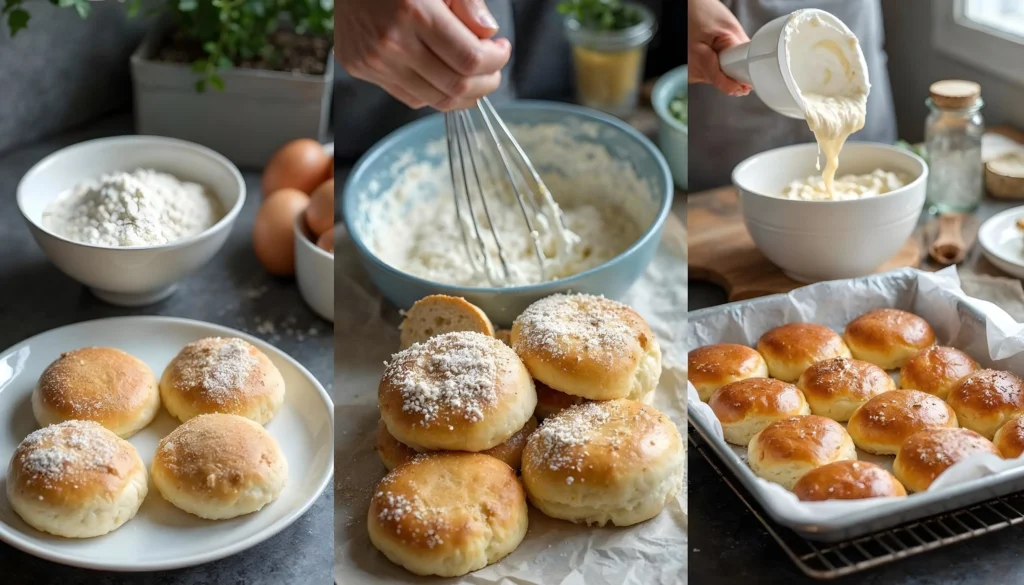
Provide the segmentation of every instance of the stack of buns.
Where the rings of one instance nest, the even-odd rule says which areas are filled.
[[[689,377],[701,400],[706,402],[720,421],[726,442],[747,448],[747,461],[754,474],[792,490],[801,500],[854,499],[890,496],[895,497],[926,490],[945,469],[973,454],[985,451],[1013,459],[1024,452],[1024,382],[1010,372],[983,369],[961,350],[935,345],[936,337],[930,325],[919,316],[898,309],[876,309],[848,323],[842,336],[822,325],[794,322],[764,332],[754,348],[729,343],[695,348],[689,355]],[[881,466],[858,460],[857,449],[873,455],[894,456],[891,473]],[[898,383],[889,375],[898,373]]]
[[[515,320],[510,330],[496,330],[483,312],[464,299],[435,295],[418,301],[406,314],[401,329],[401,349],[387,365],[377,390],[381,420],[377,428],[377,451],[388,472],[375,488],[367,518],[371,542],[391,561],[418,575],[460,576],[493,563],[513,552],[527,535],[528,502],[549,516],[587,525],[631,525],[653,518],[682,488],[685,449],[678,428],[664,415],[649,405],[661,373],[661,350],[647,323],[630,307],[601,297],[578,294],[556,295],[537,301]]]
[[[63,353],[44,370],[32,395],[33,414],[41,428],[25,438],[16,450],[8,470],[6,492],[12,507],[25,522],[43,532],[69,538],[95,537],[113,531],[135,516],[149,491],[147,470],[137,450],[127,439],[152,423],[162,405],[184,423],[160,441],[151,468],[153,483],[163,497],[178,508],[206,519],[229,518],[259,510],[280,495],[287,477],[287,464],[275,440],[263,427],[284,403],[284,378],[265,354],[250,344],[238,338],[206,338],[187,345],[167,367],[160,382],[146,363],[121,350],[107,347],[88,347]]]

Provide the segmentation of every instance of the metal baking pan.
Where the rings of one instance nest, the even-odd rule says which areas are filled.
[[[690,422],[711,450],[753,496],[775,522],[791,529],[810,540],[832,543],[852,539],[926,517],[947,512],[1024,490],[1024,466],[942,489],[915,494],[901,500],[881,503],[877,506],[855,511],[840,518],[811,522],[791,517],[764,490],[746,463],[698,417],[691,417]],[[780,294],[688,312],[687,337],[693,339],[693,328],[699,324],[705,326],[719,319],[732,308],[747,305],[753,306],[758,310],[778,315],[780,320],[776,325],[785,324],[786,309],[780,310],[788,295]],[[968,302],[958,299],[955,303],[956,318],[962,323],[973,321],[983,327],[986,321],[984,315]],[[916,292],[908,285],[908,294],[899,295],[905,304],[897,303],[896,308],[910,309],[909,304]],[[887,275],[874,275],[850,280],[852,284]],[[915,278],[916,270],[900,270],[908,280]],[[984,365],[992,360],[982,359],[967,348],[961,347]],[[940,337],[940,344],[949,341]]]

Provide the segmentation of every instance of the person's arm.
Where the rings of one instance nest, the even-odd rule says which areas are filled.
[[[376,84],[410,108],[433,107],[443,111],[472,107],[478,98],[488,95],[500,86],[501,69],[510,59],[511,46],[507,38],[492,39],[497,32],[497,24],[482,0],[453,0],[449,3],[444,0],[336,0],[335,52],[340,63],[351,76]]]
[[[735,17],[720,0],[688,0],[688,61],[689,83],[709,83],[724,93],[734,96],[748,95],[750,87],[727,76],[721,69],[718,56],[719,52],[750,40]]]

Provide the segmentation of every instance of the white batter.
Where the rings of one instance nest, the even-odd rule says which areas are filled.
[[[833,189],[829,192],[823,178],[818,176],[814,176],[792,182],[783,191],[780,197],[788,199],[821,201],[830,200],[838,201],[863,198],[876,196],[884,194],[904,186],[909,182],[907,177],[900,174],[879,169],[867,174],[841,176],[834,180]]]
[[[492,234],[499,236],[512,277],[511,285],[529,284],[571,276],[597,266],[624,252],[653,220],[658,208],[650,186],[637,176],[631,165],[618,159],[601,146],[567,137],[578,132],[597,133],[597,125],[578,126],[572,133],[559,124],[511,128],[537,168],[554,198],[552,202],[538,201],[539,216],[530,212],[541,241],[544,258],[543,275],[533,249],[533,240],[506,177],[484,183],[493,226],[488,223],[481,205],[476,204],[476,214],[492,271],[501,266]],[[366,241],[376,255],[394,268],[437,282],[467,286],[493,286],[485,272],[475,268],[469,260],[457,216],[447,161],[437,164],[416,162],[411,152],[391,169],[398,178],[393,187],[365,209],[370,217]],[[560,206],[569,235],[552,226],[550,209],[553,204]],[[427,151],[445,151],[444,140],[431,144]],[[473,229],[466,216],[466,228]]]

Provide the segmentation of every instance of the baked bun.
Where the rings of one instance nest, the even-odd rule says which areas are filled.
[[[947,401],[956,413],[962,427],[975,431],[988,439],[992,439],[996,431],[1009,419],[1016,415],[1024,414],[1024,381],[1010,372],[985,369],[973,373],[960,380],[947,396]]]
[[[851,357],[850,352],[840,336],[829,328],[820,325],[808,323],[791,323],[774,328],[763,334],[758,341],[757,350],[765,360],[769,373],[772,377],[788,382],[796,382],[807,368],[818,362],[838,357]]]
[[[847,429],[857,447],[867,452],[880,455],[894,455],[907,438],[918,431],[929,428],[957,428],[959,419],[952,408],[936,396],[914,390],[894,390],[874,397],[855,411],[848,422]]]
[[[868,362],[847,358],[834,358],[826,361],[819,362],[806,369],[797,382],[797,386],[803,393],[813,413],[841,422],[847,421],[855,410],[872,398],[882,393],[896,389],[896,384],[884,370]]]
[[[796,482],[793,491],[801,501],[850,500],[883,497],[905,497],[907,493],[903,485],[890,473],[878,465],[863,461],[840,461],[819,467],[808,472]]]
[[[438,453],[417,458],[392,470],[377,485],[370,503],[367,522],[370,540],[389,560],[418,575],[461,576],[496,562],[514,551],[525,537],[528,526],[528,509],[523,488],[512,469],[497,459],[478,453]]]
[[[768,378],[768,368],[762,356],[752,348],[735,344],[715,344],[694,349],[688,353],[688,379],[694,386],[701,400],[707,402],[718,389],[727,384],[750,378]]]
[[[844,339],[854,358],[872,363],[887,370],[898,369],[917,352],[934,344],[936,336],[930,325],[923,319],[915,314],[900,310],[887,308],[873,310],[855,319],[848,324],[844,333]]]
[[[656,388],[661,372],[661,350],[656,338],[643,318],[630,307],[603,297],[580,294],[556,294],[533,303],[514,322],[511,333],[512,346],[535,379],[558,391],[595,400],[626,398],[641,400]]]
[[[122,438],[128,438],[152,422],[160,408],[160,397],[156,377],[148,365],[131,355],[118,349],[103,347],[89,347],[64,353],[44,370],[32,395],[32,409],[40,428],[70,420],[90,420],[100,424]]]
[[[754,474],[764,479],[777,483],[790,490],[804,474],[817,467],[838,461],[857,459],[856,449],[847,431],[836,421],[816,415],[792,417],[772,423],[752,438],[748,448],[748,463]]]
[[[405,349],[416,343],[422,343],[430,338],[444,333],[460,331],[471,331],[494,337],[495,333],[494,328],[486,314],[480,309],[463,298],[437,294],[425,297],[415,302],[407,312],[400,326],[400,348]]]
[[[714,393],[708,403],[721,424],[725,440],[733,445],[747,446],[755,435],[773,422],[794,416],[811,414],[804,396],[796,386],[775,379],[761,378],[749,378],[724,385]]]
[[[164,405],[171,414],[183,422],[202,414],[219,413],[240,415],[261,424],[269,423],[284,402],[285,384],[281,373],[266,355],[251,344],[239,338],[212,337],[198,340],[185,346],[165,369],[160,382],[160,390]]]
[[[548,516],[581,524],[601,526],[610,523],[617,526],[629,526],[653,518],[682,488],[685,465],[685,449],[679,431],[668,417],[652,407],[635,401],[621,399],[611,401],[586,403],[572,407],[546,420],[530,437],[523,455],[522,477],[531,503]]]
[[[511,348],[511,338],[510,340],[511,330],[509,329],[500,329],[496,330],[494,335],[498,340],[507,345]]]
[[[534,380],[537,396],[537,406],[535,412],[536,417],[541,421],[562,411],[572,406],[591,401],[585,398],[568,394],[554,390],[541,382]]]
[[[954,348],[941,346],[931,346],[913,355],[900,369],[900,387],[906,389],[914,389],[929,393],[945,400],[953,387],[962,379],[980,368],[977,362],[965,353]]]
[[[276,499],[284,488],[288,474],[287,462],[276,441],[262,426],[247,418],[228,414],[206,414],[189,419],[160,441],[152,465],[153,484],[164,498],[179,509],[209,520],[228,519],[258,511]]]
[[[418,451],[437,450],[486,451],[508,440],[525,425],[533,415],[537,401],[533,381],[523,364],[510,348],[494,338],[473,332],[453,332],[440,335],[395,354],[378,386],[378,400],[381,416],[391,434],[399,441]]]
[[[921,492],[927,490],[934,480],[944,471],[956,463],[978,453],[991,453],[997,456],[1001,454],[992,442],[973,431],[965,428],[947,428],[943,429],[926,429],[913,434],[904,443],[896,457],[893,467],[896,476],[909,492]]]
[[[1024,454],[1024,417],[1020,416],[1016,416],[1003,424],[995,434],[993,441],[1004,459],[1015,459]]]
[[[376,449],[382,462],[389,471],[399,465],[410,461],[417,456],[421,454],[410,447],[401,443],[389,433],[384,423],[381,419],[378,424]],[[509,440],[481,453],[497,458],[517,471],[521,465],[521,457],[528,437],[538,426],[536,419],[531,417],[523,428],[514,434]]]
[[[95,422],[71,420],[43,428],[28,435],[15,450],[7,475],[6,491],[11,507],[26,523],[43,532],[67,538],[89,538],[109,533],[134,517],[147,495],[148,485],[145,465],[132,445]]]

